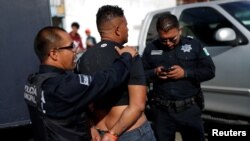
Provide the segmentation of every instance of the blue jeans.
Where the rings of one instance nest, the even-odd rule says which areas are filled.
[[[118,141],[156,141],[153,131],[149,122],[145,122],[143,125],[137,128],[123,133],[118,139]]]

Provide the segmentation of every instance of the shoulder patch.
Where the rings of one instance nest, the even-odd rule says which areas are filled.
[[[81,74],[77,75],[79,76],[79,80],[80,84],[84,85],[89,86],[92,80],[91,76]]]
[[[194,37],[189,35],[185,37],[188,39],[194,39]]]
[[[203,48],[203,50],[207,57],[208,56],[210,55],[206,48]]]

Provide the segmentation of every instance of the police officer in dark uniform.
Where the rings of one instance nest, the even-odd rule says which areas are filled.
[[[127,77],[132,61],[132,57],[136,56],[137,52],[132,48],[116,49],[119,54],[122,54],[120,58],[116,59],[111,67],[101,72],[97,72],[93,75],[75,74],[71,71],[75,68],[76,51],[72,40],[64,29],[57,27],[46,27],[40,30],[35,39],[35,51],[41,63],[38,73],[30,75],[26,84],[25,87],[24,97],[28,105],[33,128],[35,141],[90,141],[91,139],[89,132],[88,120],[86,113],[88,108],[88,104],[100,98],[110,90],[120,85]]]
[[[153,85],[153,100],[155,104],[155,111],[156,115],[155,120],[156,133],[159,141],[175,141],[175,132],[179,130],[184,141],[204,141],[204,131],[203,122],[201,118],[201,111],[203,107],[203,97],[200,85],[201,82],[212,79],[215,75],[215,66],[207,50],[197,40],[190,37],[185,37],[181,36],[181,30],[179,27],[179,23],[175,15],[167,14],[160,16],[157,22],[157,30],[159,38],[148,44],[145,49],[142,58],[147,78]]]

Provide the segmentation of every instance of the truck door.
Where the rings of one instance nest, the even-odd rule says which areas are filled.
[[[216,77],[208,82],[203,83],[203,89],[205,93],[205,99],[206,109],[208,110],[230,114],[241,115],[246,116],[250,116],[249,111],[248,113],[246,108],[249,103],[249,91],[250,85],[249,81],[250,71],[249,62],[248,64],[250,50],[249,46],[249,42],[246,35],[242,34],[244,33],[241,26],[238,26],[237,21],[231,18],[229,14],[222,10],[218,7],[207,7],[203,6],[199,7],[188,8],[182,11],[179,20],[183,27],[183,35],[190,35],[195,37],[199,39],[207,49],[212,57],[214,62],[216,66]],[[221,28],[226,28],[224,27],[233,29],[236,34],[236,39],[232,41],[226,41],[222,42],[215,39],[215,33]]]

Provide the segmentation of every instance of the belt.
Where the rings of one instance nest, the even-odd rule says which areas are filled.
[[[158,97],[157,96],[154,100],[157,106],[163,107],[165,109],[170,110],[172,109],[178,112],[179,112],[186,109],[196,103],[195,99],[196,101],[196,98],[194,97],[189,98],[182,100],[168,100],[162,99]]]

